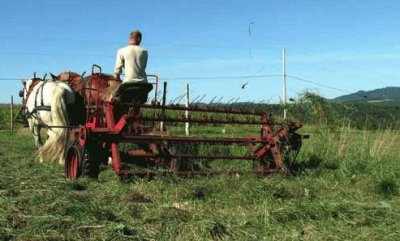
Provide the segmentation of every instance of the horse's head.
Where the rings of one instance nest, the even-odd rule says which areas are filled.
[[[22,89],[19,92],[19,96],[23,98],[23,102],[24,102],[33,84],[37,83],[39,81],[43,81],[43,79],[34,77],[28,80],[21,80],[22,85]]]
[[[22,88],[19,92],[19,96],[25,100],[28,88],[29,88],[32,83],[32,79],[28,80],[21,80]]]
[[[19,96],[22,98],[24,98],[25,94],[26,81],[25,80],[21,80],[22,88],[19,92]]]

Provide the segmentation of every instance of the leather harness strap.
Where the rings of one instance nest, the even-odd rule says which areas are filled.
[[[38,79],[34,80],[30,86],[27,92],[25,100],[24,98],[23,109],[25,109],[27,115],[32,115],[30,114],[35,113],[39,110],[40,111],[49,111],[51,110],[51,106],[44,106],[44,102],[43,93],[44,86],[47,82],[47,80],[43,81]],[[36,87],[41,81],[42,83],[36,91],[35,94],[35,104],[33,109],[32,112],[28,112],[27,103],[28,100],[35,87]],[[40,106],[37,105],[37,101],[39,93],[41,94],[41,101]]]
[[[38,107],[37,102],[37,98],[39,94],[40,91],[41,93],[40,92],[41,96],[41,102],[40,106],[44,106],[44,100],[43,96],[44,86],[47,82],[47,80],[43,81],[43,84],[40,86],[39,87],[36,92],[35,97],[35,108]]]
[[[41,80],[36,79],[35,81],[35,78],[32,82],[32,84],[30,85],[28,90],[27,90],[26,89],[26,85],[25,88],[26,92],[27,91],[25,99],[24,100],[23,107],[26,108],[27,108],[26,104],[28,100],[30,95],[32,92],[34,88],[40,81]]]

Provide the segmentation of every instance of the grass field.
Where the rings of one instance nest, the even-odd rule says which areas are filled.
[[[196,177],[192,178],[157,176],[151,180],[135,179],[123,182],[108,168],[101,173],[98,181],[86,179],[70,181],[62,177],[63,167],[53,164],[43,164],[35,161],[33,139],[24,129],[12,134],[8,131],[0,131],[0,240],[7,240],[399,240],[400,234],[399,162],[400,150],[398,146],[400,136],[397,130],[364,131],[343,127],[333,131],[319,125],[306,128],[302,131],[312,136],[305,142],[298,161],[295,166],[297,171],[294,175],[273,175],[263,178],[251,175]],[[226,128],[226,135],[236,133],[238,129]]]

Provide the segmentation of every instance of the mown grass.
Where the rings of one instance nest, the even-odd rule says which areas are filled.
[[[109,168],[100,174],[99,180],[80,179],[76,181],[68,181],[62,176],[63,168],[57,165],[37,163],[34,159],[33,139],[25,130],[12,134],[7,131],[0,131],[0,240],[13,240],[398,240],[400,233],[400,219],[399,176],[400,172],[398,143],[400,138],[398,131],[389,130],[367,131],[354,130],[345,126],[333,131],[321,125],[304,128],[303,132],[311,134],[311,138],[305,142],[298,161],[293,164],[294,173],[290,175],[273,175],[262,178],[252,175],[226,175],[188,178],[165,176],[158,176],[149,180],[136,178],[122,182]],[[218,126],[204,132],[221,133],[219,128],[225,128],[224,136],[237,135],[244,131],[237,128]]]

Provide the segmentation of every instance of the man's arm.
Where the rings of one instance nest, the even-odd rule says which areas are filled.
[[[147,66],[148,54],[147,50],[144,50],[142,53],[141,57],[141,61],[140,61],[142,66],[140,66],[144,69],[142,70],[145,70]]]
[[[124,60],[123,55],[121,50],[122,49],[118,50],[116,58],[116,62],[114,72],[115,77],[119,78],[119,76],[120,76],[122,72],[122,68],[124,67]]]

